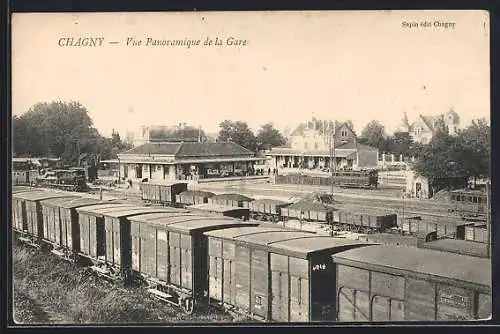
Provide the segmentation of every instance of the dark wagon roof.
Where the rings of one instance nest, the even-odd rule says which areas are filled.
[[[304,200],[294,203],[287,207],[289,209],[301,210],[310,211],[320,211],[324,212],[333,211],[337,210],[334,207],[306,200]]]
[[[187,190],[182,192],[178,195],[185,196],[193,196],[210,197],[215,196],[215,194],[211,192],[206,191],[202,191],[198,190],[197,191],[191,190]]]
[[[243,227],[226,230],[213,231],[205,233],[208,237],[214,237],[257,246],[268,250],[272,252],[302,258],[308,258],[312,253],[316,253],[328,251],[334,252],[341,251],[354,247],[360,247],[368,244],[362,242],[337,238],[333,238],[328,236],[319,236],[314,233],[269,227],[270,228],[256,227]]]
[[[379,271],[400,272],[405,274],[412,273],[419,275],[431,276],[452,279],[487,286],[491,286],[491,263],[490,259],[484,259],[426,249],[399,246],[376,245],[367,247],[350,250],[333,256],[335,262],[358,267],[371,267],[375,270]]]
[[[15,194],[15,198],[20,199],[32,201],[40,201],[46,199],[54,198],[69,197],[78,197],[65,192],[40,191],[34,191],[32,192],[23,192]]]
[[[218,199],[240,201],[253,201],[254,199],[240,194],[232,193],[226,193],[222,194],[219,194],[212,197],[214,199]]]
[[[220,205],[208,203],[202,203],[204,204],[199,204],[188,206],[188,208],[195,210],[222,213],[240,210],[250,210],[247,208],[245,208],[233,206]]]
[[[49,199],[41,201],[42,205],[55,207],[68,208],[68,209],[80,207],[106,203],[106,201],[102,201],[97,199],[87,198],[75,197],[77,198],[61,198]]]

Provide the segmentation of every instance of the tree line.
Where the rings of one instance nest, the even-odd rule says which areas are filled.
[[[12,120],[12,138],[13,142],[12,149],[14,157],[60,157],[65,165],[78,166],[84,161],[95,164],[101,160],[117,158],[117,153],[130,148],[130,146],[122,141],[118,132],[114,131],[111,137],[104,137],[93,126],[93,122],[86,108],[78,102],[67,102],[56,101],[49,103],[37,103],[25,113],[19,116],[14,116]]]

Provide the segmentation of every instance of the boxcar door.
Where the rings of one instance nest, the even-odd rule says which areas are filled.
[[[156,265],[157,261],[156,256],[156,228],[148,226],[142,226],[141,229],[141,252],[142,250],[141,266],[144,266],[143,271],[154,278],[156,275]]]
[[[225,241],[223,244],[223,302],[232,305],[236,305],[236,266],[235,262],[236,254],[236,247],[232,242]]]
[[[223,270],[222,247],[222,241],[213,238],[209,238],[209,266],[208,270],[209,274],[209,297],[219,302],[223,302],[223,278],[222,274]]]
[[[289,261],[290,281],[290,322],[307,322],[309,319],[309,263],[307,260],[290,257]]]
[[[95,258],[97,258],[97,221],[96,217],[92,216],[90,216],[89,223],[89,237],[90,255]]]
[[[272,304],[271,307],[272,320],[276,321],[287,322],[289,321],[289,286],[288,263],[288,257],[276,254],[271,254],[271,274],[272,278],[271,295]]]
[[[113,239],[113,243],[110,245],[113,249],[113,264],[116,266],[121,266],[121,242],[120,223],[120,219],[114,218],[112,219]]]
[[[55,225],[54,228],[55,237],[54,240],[56,243],[56,244],[60,245],[62,244],[61,239],[61,226],[60,211],[57,207],[53,209],[53,220]]]
[[[157,230],[157,235],[156,252],[157,256],[156,261],[156,276],[161,280],[168,282],[169,280],[169,252],[168,233],[163,230]]]
[[[48,212],[50,208],[46,206],[42,206],[42,216],[44,229],[43,234],[44,239],[48,240],[52,240],[51,239],[49,235],[50,233],[49,224],[50,226],[49,220],[49,216]]]
[[[131,239],[132,259],[132,270],[139,272],[141,272],[141,255],[140,257],[141,251],[140,223],[135,222],[131,222],[131,235],[132,241]]]
[[[105,254],[105,258],[107,262],[113,262],[114,255],[113,244],[113,240],[114,236],[113,231],[113,227],[112,223],[109,219],[105,219],[105,243],[106,247]]]
[[[181,262],[180,239],[180,235],[177,233],[169,232],[169,240],[170,274],[170,282],[175,285],[180,286],[181,284],[181,272],[180,268]]]
[[[235,261],[236,267],[236,305],[243,310],[250,310],[250,289],[251,285],[250,280],[250,251],[248,248],[241,246],[236,246],[236,257]]]
[[[192,251],[191,247],[192,245],[191,240],[192,236],[188,235],[180,235],[181,243],[181,279],[182,287],[192,290],[193,288],[193,276],[192,255]]]
[[[252,270],[251,275],[251,312],[265,319],[268,319],[268,280],[268,274],[269,270],[268,265],[268,252],[257,250],[252,250],[251,259],[251,266]]]

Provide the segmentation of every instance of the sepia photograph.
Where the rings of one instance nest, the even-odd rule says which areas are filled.
[[[370,11],[231,11],[193,12],[12,13],[11,233],[12,325],[172,325],[292,323],[362,324],[451,323],[492,319],[491,237],[490,15],[486,10],[378,10]]]

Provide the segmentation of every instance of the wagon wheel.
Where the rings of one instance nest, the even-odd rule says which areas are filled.
[[[182,306],[185,312],[189,315],[190,315],[193,313],[194,307],[194,300],[192,297],[188,297],[183,300],[183,304]]]

